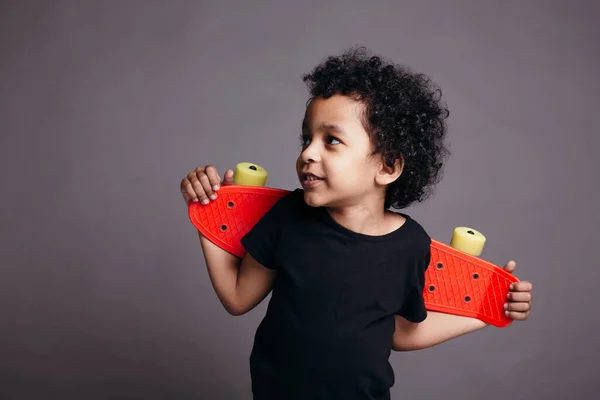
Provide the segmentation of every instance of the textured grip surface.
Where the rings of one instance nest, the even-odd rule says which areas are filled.
[[[508,326],[512,321],[504,315],[503,303],[505,303],[510,283],[519,281],[516,277],[491,263],[453,248],[436,240],[432,240],[431,249],[431,260],[425,276],[426,280],[423,294],[427,310],[476,318],[498,327]],[[279,199],[291,192],[283,189],[234,185],[227,185],[219,190],[217,199],[208,204],[190,203],[188,213],[191,222],[206,238],[223,249],[241,258],[245,252],[240,240]]]
[[[495,326],[500,327],[508,326],[513,320],[505,316],[503,306],[507,299],[510,283],[518,281],[518,278],[494,264],[458,250],[443,243],[432,239],[431,250],[431,260],[425,275],[425,285],[423,294],[427,310],[476,318]]]
[[[236,256],[242,258],[246,251],[241,244],[240,240],[262,217],[279,199],[290,192],[282,189],[239,185],[228,185],[220,188],[217,193],[218,197],[207,205],[203,205],[199,203],[189,203],[188,214],[192,223],[205,237],[218,246]]]

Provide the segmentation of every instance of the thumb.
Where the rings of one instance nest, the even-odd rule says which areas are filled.
[[[511,260],[505,265],[503,269],[511,273],[515,270],[516,266],[516,265],[515,261]]]
[[[233,170],[230,169],[225,172],[224,177],[222,184],[223,185],[229,185],[233,184],[233,177],[234,173]]]

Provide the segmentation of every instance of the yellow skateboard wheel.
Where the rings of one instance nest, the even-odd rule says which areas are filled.
[[[450,244],[450,246],[473,256],[479,256],[482,252],[486,239],[484,235],[474,229],[466,227],[455,227]]]
[[[242,162],[237,164],[234,173],[234,184],[249,186],[264,186],[266,182],[268,176],[268,172],[263,168],[256,164],[251,163],[247,162]]]

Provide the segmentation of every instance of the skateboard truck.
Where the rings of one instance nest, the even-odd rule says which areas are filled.
[[[503,307],[511,283],[520,281],[517,277],[496,265],[478,257],[482,251],[487,238],[475,229],[465,227],[456,227],[448,245],[432,238],[430,263],[425,273],[425,284],[423,292],[425,305],[428,310],[475,318],[497,327],[505,327],[511,324],[513,320],[505,316]],[[240,258],[247,253],[239,241],[280,198],[290,193],[289,190],[265,187],[268,171],[256,164],[244,162],[237,164],[234,174],[234,184],[221,187],[218,198],[207,205],[191,202],[188,209],[188,214],[191,222],[206,238],[221,248]]]

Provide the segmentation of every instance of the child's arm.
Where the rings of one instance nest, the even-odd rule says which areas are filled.
[[[241,315],[250,311],[264,299],[270,291],[276,272],[261,265],[248,253],[241,259],[220,248],[198,233],[206,262],[210,279],[217,295],[226,310],[232,315]]]
[[[489,325],[477,319],[473,318],[436,312],[428,311],[426,319],[419,323],[411,322],[401,316],[395,315],[395,332],[393,338],[393,351],[404,351],[424,349],[488,326]],[[515,320],[525,320],[529,317],[532,297],[532,284],[527,281],[521,281],[511,285],[506,305],[507,316]],[[505,265],[504,269],[512,274],[517,264],[512,261]]]
[[[246,313],[252,309],[264,299],[270,291],[276,272],[265,267],[248,254],[242,259],[236,257],[212,243],[198,232],[210,278],[218,298],[229,313],[233,315],[240,315]],[[234,171],[230,169],[225,172],[225,176],[222,182],[216,168],[212,165],[205,166],[194,169],[183,178],[180,184],[180,190],[187,207],[192,201],[206,204],[215,199],[220,186],[233,184]]]
[[[417,323],[411,322],[400,316],[395,315],[395,331],[393,339],[393,350],[398,351],[407,351],[424,349],[477,330],[484,328],[487,324],[477,319],[436,312],[428,311],[427,317],[423,322]]]

